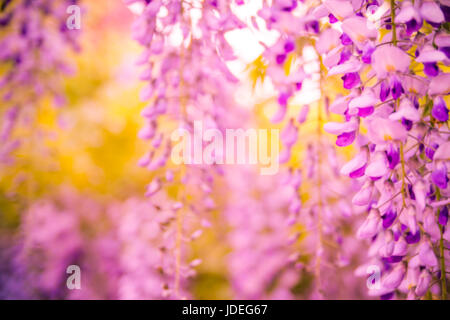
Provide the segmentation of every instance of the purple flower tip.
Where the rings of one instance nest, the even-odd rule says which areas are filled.
[[[425,148],[425,155],[431,160],[433,160],[435,151],[440,146],[436,143],[432,143],[431,147],[433,148]]]
[[[399,80],[398,79],[394,79],[392,83],[392,98],[394,99],[398,99],[404,91],[404,90]]]
[[[343,84],[344,88],[349,89],[351,89],[360,84],[360,77],[358,73],[354,72],[352,73],[348,73],[341,77],[342,81],[343,79]]]
[[[436,169],[432,172],[431,177],[432,180],[435,185],[442,189],[446,189],[448,184],[447,169],[445,165],[442,166]]]
[[[343,33],[340,38],[342,44],[345,45],[351,45],[353,43],[349,36],[345,33]]]
[[[286,59],[286,55],[284,54],[279,54],[276,56],[276,60],[277,64],[281,65],[282,64],[283,64]]]
[[[446,104],[442,97],[439,97],[435,99],[434,104],[432,110],[432,116],[436,119],[441,122],[447,122],[449,118],[448,114],[448,110],[446,106]]]
[[[386,100],[390,93],[390,88],[388,84],[384,81],[382,83],[381,81],[380,92],[380,99],[383,103]]]
[[[350,132],[346,132],[341,134],[337,137],[336,144],[337,146],[344,147],[352,144],[355,139],[356,135],[356,132],[354,131]]]
[[[414,234],[412,234],[409,230],[406,234],[405,239],[408,244],[414,244],[420,241],[420,232],[419,230]]]
[[[390,227],[393,223],[395,220],[397,216],[396,212],[390,209],[384,216],[382,216],[383,221],[382,224],[384,229],[386,229]]]
[[[433,62],[431,63],[424,63],[424,72],[427,76],[432,77],[436,77],[439,73],[439,69],[437,65],[437,63]]]
[[[413,122],[405,118],[402,118],[402,124],[408,132],[409,131],[412,129],[413,123]]]
[[[284,46],[285,53],[287,53],[291,52],[295,49],[295,45],[293,41],[289,40],[287,41],[286,42]]]
[[[358,115],[361,117],[367,117],[374,113],[374,107],[372,106],[368,106],[370,107],[359,108],[358,111]]]
[[[399,162],[400,158],[399,152],[396,148],[391,145],[389,149],[386,152],[386,156],[388,161],[389,167],[391,170],[395,168]]]
[[[306,24],[306,28],[313,31],[315,33],[319,33],[319,22],[316,20],[312,20],[314,21],[311,21]]]
[[[414,18],[407,22],[406,23],[406,32],[409,36],[410,35],[415,32],[419,30],[420,29],[422,25],[422,20],[418,21]]]
[[[332,24],[337,22],[338,20],[334,15],[330,13],[328,16],[329,18],[329,22]]]
[[[362,61],[366,64],[371,64],[371,58],[373,51],[374,53],[375,48],[371,46],[367,48],[363,51],[363,53],[361,57]]]
[[[347,61],[348,61],[352,54],[353,53],[349,50],[344,49],[344,51],[343,49],[340,55],[340,59],[338,63],[338,65],[339,65]]]
[[[442,226],[446,226],[448,221],[448,210],[447,206],[444,206],[440,211],[438,219],[439,222]]]
[[[384,294],[380,296],[380,299],[383,300],[391,300],[394,296],[394,292],[389,292],[391,293]]]
[[[349,174],[350,178],[358,178],[364,175],[366,167],[366,165],[364,165],[364,166],[354,171]]]

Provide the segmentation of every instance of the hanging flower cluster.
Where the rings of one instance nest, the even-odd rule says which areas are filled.
[[[124,203],[110,208],[111,214],[117,218],[117,236],[120,249],[119,262],[121,272],[118,282],[118,299],[148,299],[189,298],[188,293],[183,289],[184,285],[189,278],[195,275],[194,267],[201,263],[201,259],[195,259],[182,266],[177,266],[175,261],[169,253],[176,250],[176,230],[174,226],[176,222],[176,212],[168,199],[157,199],[153,198],[151,203],[137,199],[129,199]],[[180,285],[180,291],[176,297],[173,286],[176,267],[181,267],[180,273],[182,277]],[[200,230],[182,241],[189,242],[202,235]],[[188,259],[183,251],[182,260],[186,261]]]
[[[265,2],[258,15],[265,20],[267,28],[280,32],[279,40],[263,54],[269,65],[266,70],[278,90],[279,111],[272,120],[276,122],[285,119],[288,100],[305,79],[303,66],[295,61],[295,55],[307,39],[319,54],[328,79],[340,77],[346,94],[335,96],[329,110],[344,117],[345,122],[330,122],[323,127],[326,131],[337,136],[336,145],[342,148],[353,144],[360,149],[356,156],[341,168],[340,173],[356,180],[363,185],[353,198],[353,205],[368,208],[368,217],[358,230],[358,237],[371,239],[370,261],[366,266],[377,265],[382,269],[382,287],[369,293],[391,299],[395,293],[405,293],[410,298],[421,298],[428,292],[437,294],[442,290],[442,298],[446,298],[446,266],[449,262],[446,242],[448,238],[448,152],[449,148],[448,111],[444,97],[449,94],[448,55],[448,5],[433,1],[330,1],[318,4],[314,1],[281,1]],[[285,152],[281,157],[282,162],[289,160],[291,147],[299,135],[291,119],[285,129]],[[320,148],[321,142],[316,140],[308,149]],[[328,203],[323,193],[319,191],[319,202]],[[319,160],[317,156],[306,167],[314,167]],[[315,254],[321,254],[320,245]],[[432,287],[437,281],[441,285]]]
[[[8,154],[18,146],[19,142],[12,139],[11,137],[14,126],[19,121],[21,114],[32,112],[32,107],[39,97],[48,95],[54,98],[56,105],[61,105],[65,102],[62,94],[61,81],[64,75],[72,74],[73,70],[66,58],[68,50],[80,50],[76,40],[78,34],[77,30],[68,30],[66,23],[68,16],[66,11],[69,6],[77,3],[77,0],[52,1],[48,0],[38,0],[34,1],[24,0],[16,1],[6,0],[1,2],[0,9],[0,66],[2,70],[0,77],[0,94],[4,103],[0,111],[2,118],[0,136],[1,143],[0,152],[0,161],[4,162],[10,160]]]
[[[301,264],[297,262],[298,257],[294,249],[294,244],[298,238],[287,223],[288,216],[286,208],[294,191],[284,184],[279,176],[262,176],[250,168],[238,170],[227,170],[225,174],[227,185],[234,192],[230,195],[229,204],[225,210],[224,214],[231,228],[228,238],[232,250],[229,256],[229,269],[234,296],[238,299],[291,299],[295,297],[292,290],[299,281],[299,277]]]
[[[330,122],[325,125],[326,131],[337,136],[336,144],[341,147],[356,145],[359,150],[355,157],[341,168],[341,173],[361,182],[363,186],[353,198],[353,205],[367,207],[368,216],[357,232],[357,237],[371,241],[368,265],[378,265],[382,271],[381,286],[370,294],[388,298],[401,293],[412,299],[419,298],[427,294],[440,294],[446,300],[446,268],[450,261],[445,248],[450,235],[447,226],[449,197],[448,178],[449,145],[448,112],[445,96],[449,94],[449,75],[446,71],[448,62],[447,48],[449,38],[446,17],[449,7],[434,1],[356,1],[350,2],[324,1],[317,18],[325,19],[317,43],[329,76],[339,75],[347,93],[341,97],[337,97],[330,106],[331,112],[344,116],[345,122]]]
[[[173,201],[159,195],[150,201],[132,197],[122,202],[113,202],[104,205],[72,190],[64,190],[53,198],[46,198],[36,202],[22,215],[22,231],[18,238],[19,242],[3,255],[9,259],[2,260],[1,266],[5,273],[5,278],[0,278],[0,294],[10,298],[85,299],[159,299],[174,298],[173,289],[175,262],[166,252],[173,252],[176,244],[175,231],[176,213],[173,209]],[[67,290],[66,281],[68,277],[66,270],[71,265],[79,266],[81,274],[81,290]],[[194,267],[202,262],[198,259],[194,259],[181,268],[183,286],[195,273]],[[189,242],[200,236],[202,232],[197,232],[184,242]],[[189,298],[189,292],[180,291],[181,297]],[[186,261],[189,257],[182,256]]]
[[[139,133],[140,138],[151,142],[152,148],[138,163],[156,173],[148,187],[146,195],[153,196],[165,187],[178,184],[179,188],[176,196],[177,202],[174,207],[177,211],[175,227],[176,231],[170,234],[177,239],[173,250],[166,252],[169,258],[175,259],[174,280],[169,286],[174,298],[181,298],[180,287],[181,269],[187,268],[181,258],[187,233],[197,232],[186,227],[186,221],[196,221],[199,226],[208,225],[208,212],[215,208],[215,203],[211,195],[215,174],[220,172],[214,159],[212,166],[204,164],[202,156],[193,144],[188,145],[183,153],[189,153],[189,159],[175,169],[170,168],[169,158],[174,150],[171,135],[176,128],[183,134],[194,136],[196,128],[194,122],[200,123],[203,128],[223,130],[230,111],[234,106],[232,86],[237,80],[224,63],[235,58],[230,46],[225,40],[224,34],[243,25],[230,10],[227,1],[185,1],[181,0],[165,1],[140,1],[132,0],[125,3],[129,5],[141,5],[142,11],[133,25],[133,36],[145,49],[138,62],[145,67],[140,79],[147,82],[141,93],[141,99],[150,103],[141,111],[146,123]],[[201,148],[205,142],[199,141]]]
[[[259,29],[257,19],[264,19],[267,28],[280,34],[277,40],[272,46],[264,45],[265,50],[258,60],[263,70],[263,75],[271,81],[277,93],[278,111],[270,120],[275,123],[282,122],[284,126],[281,133],[282,150],[279,159],[280,163],[286,163],[288,168],[284,182],[289,191],[287,210],[289,214],[285,223],[295,230],[295,226],[301,226],[300,232],[295,232],[290,242],[301,242],[300,248],[296,248],[296,253],[291,256],[303,278],[300,283],[313,279],[312,288],[298,292],[299,296],[314,298],[334,298],[352,296],[360,285],[353,275],[353,268],[363,248],[362,244],[355,245],[352,238],[360,209],[353,207],[347,196],[357,191],[359,184],[348,181],[339,174],[338,165],[343,161],[337,156],[335,147],[324,134],[322,127],[329,115],[328,102],[330,93],[325,93],[322,87],[324,83],[324,72],[318,52],[322,49],[315,47],[316,35],[319,31],[319,22],[305,10],[305,7],[295,1],[274,1],[271,3],[263,2],[263,7],[254,18],[253,28]],[[310,105],[304,105],[297,116],[292,116],[290,99],[307,90],[319,94]],[[296,146],[299,139],[306,148],[302,154]],[[313,130],[301,128],[305,122],[313,126]],[[345,279],[346,286],[341,285],[337,279]]]

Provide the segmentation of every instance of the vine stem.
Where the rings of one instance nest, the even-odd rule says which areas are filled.
[[[402,179],[402,188],[401,192],[402,194],[402,204],[405,209],[406,207],[406,200],[405,202],[406,194],[406,186],[405,182],[406,172],[405,168],[404,151],[404,147],[402,142],[400,142],[400,155],[401,161]]]
[[[181,200],[183,204],[181,208],[177,210],[176,217],[176,228],[175,251],[175,274],[174,287],[175,295],[178,299],[180,297],[180,293],[181,263],[183,231],[184,213],[186,203],[185,202],[184,188],[182,182],[182,180],[186,173],[185,165],[183,165],[180,175],[180,185],[182,189],[181,194]],[[186,98],[184,95],[184,89],[185,85],[183,76],[184,72],[185,57],[184,38],[180,45],[180,56],[179,77],[180,75],[179,92],[180,96],[179,99],[181,110],[182,120],[186,121],[187,117],[186,102]],[[184,12],[183,7],[184,1],[182,0],[180,3],[180,15],[181,23],[183,23],[183,18]]]
[[[322,242],[322,205],[323,207],[321,195],[322,191],[321,164],[321,155],[320,151],[321,147],[321,125],[322,121],[321,110],[321,104],[319,101],[318,110],[317,132],[319,139],[319,147],[317,151],[318,171],[317,183],[318,185],[318,208],[317,217],[318,233],[319,239],[317,243],[317,249],[316,247],[317,254],[316,258],[315,271],[317,279],[318,286],[320,291],[321,280],[320,273]]]
[[[443,226],[440,225],[439,227],[441,235],[440,240],[439,246],[440,252],[441,275],[441,292],[442,300],[447,300],[447,292],[446,275],[446,270],[444,252]]]
[[[439,246],[439,250],[440,254],[439,254],[441,273],[441,280],[440,278],[441,286],[441,299],[443,300],[447,300],[447,292],[446,273],[445,258],[444,253],[445,255],[444,248],[445,250],[444,244],[444,240],[443,236],[444,230],[443,226],[439,224],[440,236]],[[436,197],[437,201],[439,201],[441,197],[440,191],[438,187],[436,187]],[[438,217],[440,213],[440,209],[437,210]]]
[[[391,16],[392,34],[392,42],[394,45],[395,47],[397,44],[397,38],[396,29],[396,25],[394,21],[395,21],[395,0],[390,0],[391,8]]]
[[[322,195],[322,176],[321,167],[322,133],[322,124],[323,120],[322,115],[322,103],[323,99],[322,94],[322,62],[320,54],[316,51],[318,57],[319,69],[319,85],[321,89],[321,98],[318,102],[317,119],[317,134],[319,139],[319,143],[317,151],[317,158],[318,164],[317,171],[318,203],[317,221],[318,235],[318,240],[316,250],[316,256],[315,271],[318,287],[319,293],[321,290],[321,262],[322,257],[323,245],[323,229],[322,212],[323,208]]]
[[[401,189],[402,197],[402,204],[405,209],[406,205],[406,200],[405,202],[406,194],[406,186],[405,181],[406,173],[405,168],[404,149],[403,142],[400,142],[400,154],[402,178],[402,191]],[[395,15],[395,0],[390,0],[390,12],[391,16],[392,36],[392,44],[397,47],[397,36],[396,32]],[[398,98],[395,102],[398,109],[399,103],[399,99]]]

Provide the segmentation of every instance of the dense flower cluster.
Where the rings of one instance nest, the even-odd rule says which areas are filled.
[[[397,293],[404,293],[410,298],[423,297],[429,290],[446,298],[446,274],[449,261],[448,250],[448,176],[449,147],[448,112],[445,96],[449,94],[448,55],[448,3],[431,1],[340,1],[330,0],[318,5],[313,1],[307,1],[297,10],[298,1],[274,1],[271,6],[265,6],[258,15],[281,33],[280,40],[271,50],[273,58],[280,66],[278,74],[282,73],[287,55],[295,50],[294,39],[311,38],[329,78],[340,75],[345,94],[334,98],[328,110],[344,117],[345,122],[329,122],[324,127],[327,132],[337,135],[336,145],[342,147],[354,144],[359,149],[355,157],[341,168],[340,173],[358,181],[363,185],[353,198],[353,205],[367,208],[368,217],[358,230],[358,237],[371,240],[367,266],[378,265],[382,271],[382,284],[378,291],[369,293],[390,299]],[[280,89],[278,100],[283,111],[292,91]]]
[[[449,96],[450,1],[417,0],[261,0],[259,10],[247,20],[237,18],[238,8],[253,0],[123,0],[137,16],[131,34],[144,50],[137,63],[143,68],[141,100],[147,104],[141,114],[145,124],[137,136],[149,144],[149,150],[137,163],[150,171],[151,180],[144,195],[104,204],[68,190],[27,203],[21,218],[19,239],[0,240],[0,298],[31,298],[185,299],[195,297],[195,278],[203,259],[192,249],[206,229],[222,223],[225,230],[222,246],[229,250],[222,275],[229,280],[230,296],[241,299],[331,299],[375,297],[383,299],[447,299],[448,275],[450,271],[450,229],[448,223],[449,195],[450,137],[448,104]],[[10,138],[15,121],[39,97],[49,94],[60,100],[57,75],[68,70],[64,57],[68,43],[76,49],[75,34],[65,31],[66,6],[77,1],[5,1],[0,3],[0,54],[2,107],[0,160],[16,145]],[[243,164],[222,166],[218,160],[224,154],[214,154],[212,164],[197,158],[205,140],[184,146],[190,161],[180,164],[172,162],[178,151],[173,142],[173,132],[195,136],[199,127],[218,130],[255,127],[256,110],[239,106],[233,93],[240,80],[229,68],[236,55],[226,36],[240,30],[276,33],[274,43],[262,43],[262,53],[252,65],[255,76],[273,85],[276,109],[269,126],[281,128],[280,172],[272,176],[259,175],[257,166]],[[81,266],[83,291],[66,291],[67,267],[73,264]],[[20,85],[25,89],[18,94],[14,89]],[[300,100],[309,94],[309,102]]]
[[[318,41],[330,45],[334,39],[335,48],[323,52],[330,75],[342,75],[343,87],[350,90],[348,94],[335,100],[329,109],[345,117],[345,123],[329,123],[324,127],[328,132],[338,135],[336,145],[346,146],[356,142],[359,148],[358,154],[341,169],[341,173],[365,184],[352,200],[355,205],[368,207],[368,217],[358,230],[358,237],[372,240],[368,258],[379,263],[382,271],[382,284],[377,294],[387,299],[400,292],[413,299],[422,297],[430,290],[437,295],[442,289],[442,298],[446,298],[446,267],[450,261],[443,242],[450,240],[447,227],[449,195],[447,166],[450,159],[449,150],[448,110],[444,98],[449,92],[449,75],[445,71],[448,60],[445,48],[448,38],[445,14],[449,8],[436,2],[427,1],[381,2],[372,1],[362,5],[357,15],[351,5],[344,14],[331,5],[327,7],[329,14],[342,17],[342,33],[330,27],[320,36]],[[332,55],[336,55],[340,49],[341,55],[333,61]],[[382,35],[383,25],[388,31]],[[433,286],[438,281],[442,286]],[[363,133],[363,128],[367,128],[367,134]]]
[[[228,187],[233,191],[230,197],[228,205],[224,213],[231,228],[228,238],[232,251],[229,256],[229,267],[234,295],[238,299],[291,299],[295,297],[292,290],[299,281],[299,277],[301,264],[297,262],[298,258],[293,245],[297,240],[297,236],[286,222],[288,218],[287,207],[293,192],[279,177],[271,176],[262,176],[250,168],[238,170],[226,170],[225,175]]]
[[[34,203],[23,215],[22,232],[18,237],[19,243],[5,251],[0,267],[4,270],[5,278],[0,278],[0,295],[8,298],[93,299],[161,299],[173,297],[172,286],[175,266],[174,261],[164,253],[174,251],[176,229],[172,227],[175,222],[175,213],[169,199],[160,197],[152,198],[152,202],[137,198],[131,198],[122,202],[103,204],[69,190],[64,190],[52,199],[48,198]],[[67,290],[66,284],[67,274],[66,269],[71,265],[79,266],[81,271],[81,290]],[[199,259],[190,261],[182,270],[182,284],[195,274],[193,268],[201,262]],[[198,233],[185,241],[190,241],[201,235]],[[183,291],[181,297],[189,297],[188,293]]]
[[[206,1],[202,2],[173,0],[174,1],[125,1],[129,5],[140,5],[141,12],[133,26],[133,36],[145,49],[138,62],[145,67],[140,79],[147,82],[141,93],[141,99],[150,103],[141,113],[146,120],[146,124],[139,133],[140,138],[151,142],[152,148],[138,163],[154,172],[164,170],[162,174],[157,173],[148,187],[146,195],[153,196],[165,187],[175,184],[181,185],[176,197],[177,203],[176,230],[170,235],[176,238],[174,250],[166,255],[175,259],[174,280],[170,285],[174,297],[180,297],[180,268],[186,268],[180,258],[184,247],[182,239],[186,236],[185,232],[195,232],[195,230],[185,230],[185,223],[193,218],[201,226],[208,217],[208,212],[216,207],[211,195],[214,175],[221,172],[213,162],[212,166],[203,164],[203,159],[196,160],[198,153],[195,146],[188,147],[194,164],[186,163],[174,169],[170,168],[169,158],[174,151],[171,135],[174,128],[179,128],[180,132],[194,134],[194,121],[201,121],[203,128],[223,130],[231,109],[235,107],[231,87],[237,80],[224,63],[235,58],[230,46],[225,40],[224,33],[243,26],[231,11],[226,1]]]

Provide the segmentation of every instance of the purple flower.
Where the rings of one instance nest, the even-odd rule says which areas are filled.
[[[380,296],[380,300],[392,300],[394,296],[394,292],[388,292],[390,293],[383,294]]]
[[[363,223],[359,228],[357,232],[357,234],[358,238],[362,239],[366,239],[374,237],[378,232],[380,219],[379,214],[375,210],[371,210],[371,211],[366,219]]]
[[[395,220],[397,216],[396,212],[391,209],[390,209],[382,216],[383,222],[382,224],[384,229],[386,229],[390,227],[393,223]]]
[[[355,72],[351,72],[353,73],[348,73],[341,77],[342,81],[343,79],[343,84],[344,88],[349,89],[351,89],[360,84],[360,78],[359,73]]]
[[[278,98],[278,103],[282,106],[287,106],[287,102],[291,95],[292,94],[288,93],[284,92],[285,93],[281,93]]]
[[[422,265],[429,267],[435,267],[439,264],[438,263],[437,259],[432,247],[428,241],[425,241],[420,245],[418,257],[421,264]]]
[[[297,6],[298,5],[297,0],[291,0],[289,4],[289,1],[281,1],[279,5],[282,7],[280,9],[283,11],[289,12],[295,9]]]
[[[406,242],[409,244],[414,244],[419,242],[420,240],[420,230],[419,230],[414,234],[413,234],[409,231],[406,233],[405,238]]]
[[[286,53],[292,52],[295,48],[295,43],[291,40],[287,40],[284,45],[284,49]]]
[[[338,63],[338,65],[339,65],[347,61],[348,61],[352,54],[351,50],[344,49],[344,51],[343,49],[340,55],[340,59]]]
[[[406,130],[409,131],[412,129],[413,123],[413,122],[407,119],[403,118],[402,119],[402,123]]]
[[[390,93],[390,87],[387,83],[386,81],[382,81],[380,87],[380,99],[383,103],[386,100]]]
[[[363,53],[361,57],[361,60],[366,64],[371,64],[371,59],[372,53],[375,51],[375,47],[371,46],[373,45],[369,45],[364,48]]]
[[[332,24],[337,22],[338,20],[334,15],[330,13],[328,16],[329,18],[329,22]]]
[[[450,21],[450,6],[447,6],[443,4],[440,4],[440,8],[442,11],[444,15],[446,23]]]
[[[444,47],[440,47],[439,50],[445,54],[448,59],[450,59],[450,46],[446,46]]]
[[[425,155],[431,160],[433,160],[435,152],[439,146],[437,143],[432,143],[431,146],[433,148],[430,148],[426,147],[425,150]]]
[[[385,276],[382,280],[382,284],[384,288],[389,289],[395,289],[399,286],[405,275],[406,271],[406,269],[403,263],[400,263]]]
[[[371,57],[372,61],[372,66],[376,73],[380,78],[384,78],[388,75],[398,71],[401,72],[407,72],[409,68],[411,59],[409,55],[399,48],[395,46],[389,45],[384,45],[376,48]]]
[[[319,22],[317,20],[313,20],[308,22],[307,21],[306,26],[307,30],[312,30],[312,32],[317,33],[315,34],[319,33]]]
[[[404,256],[398,256],[394,255],[386,258],[383,258],[383,261],[389,263],[393,264],[402,261],[402,260]]]
[[[390,144],[387,151],[386,152],[386,156],[388,161],[389,167],[392,170],[396,167],[399,162],[400,158],[399,151],[391,144]]]
[[[419,277],[415,291],[415,294],[420,297],[425,295],[429,288],[429,286],[432,280],[432,278],[429,272],[426,269],[422,271]]]
[[[436,169],[432,171],[431,178],[432,180],[435,185],[442,189],[446,189],[448,184],[447,169],[445,163],[443,163],[438,165]]]
[[[413,188],[411,184],[408,184],[408,192],[410,196],[411,201],[412,200],[416,200],[415,194],[413,190]]]
[[[388,18],[384,20],[386,30],[390,30],[392,29],[391,20],[392,19]]]
[[[422,26],[422,22],[420,19],[418,22],[418,20],[414,18],[406,22],[406,31],[408,35],[410,35],[415,32],[419,30]]]
[[[440,211],[438,219],[439,223],[443,226],[446,226],[448,221],[448,207],[446,206],[444,206]]]
[[[401,83],[398,79],[399,78],[394,78],[391,83],[392,97],[394,99],[398,99],[404,92],[404,90]]]
[[[282,64],[285,62],[286,58],[286,54],[279,54],[277,55],[276,56],[276,60],[277,64],[281,65]]]
[[[340,38],[341,39],[341,43],[344,45],[351,45],[353,43],[349,36],[345,33],[343,33]]]
[[[364,165],[364,166],[354,171],[349,174],[350,178],[354,178],[352,179],[358,178],[364,175],[366,167],[366,165]]]
[[[434,101],[433,107],[431,113],[434,118],[441,122],[445,122],[449,120],[448,110],[446,106],[446,104],[443,98],[441,97],[437,97]]]
[[[374,107],[372,106],[368,106],[370,107],[358,108],[358,116],[363,117],[367,117],[374,113]]]
[[[439,69],[436,62],[429,62],[423,64],[424,66],[424,72],[427,76],[432,77],[436,77],[439,73]]]
[[[355,139],[356,135],[356,132],[354,131],[350,131],[352,132],[345,132],[337,136],[336,145],[342,147],[344,147],[352,144]]]

